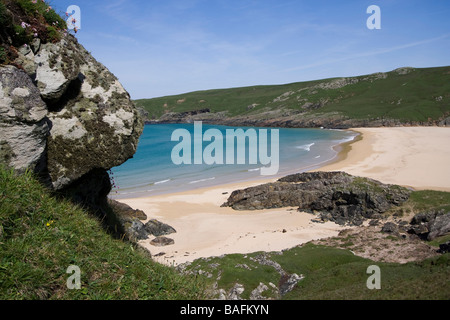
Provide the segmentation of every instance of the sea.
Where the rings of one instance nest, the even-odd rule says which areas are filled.
[[[194,124],[147,124],[141,136],[135,156],[118,167],[112,168],[109,173],[113,188],[109,197],[114,199],[137,198],[178,192],[238,182],[254,181],[282,177],[290,174],[303,172],[319,168],[337,157],[338,153],[337,147],[343,143],[352,141],[358,134],[354,132],[343,130],[285,128],[234,127],[202,124],[201,133],[210,132],[213,128],[217,134],[221,133],[223,137],[223,164],[207,164],[203,161],[194,165],[195,149],[194,143],[201,144],[201,150],[205,150],[218,136],[213,139],[202,141],[203,136],[196,136]],[[271,156],[272,145],[271,130],[278,130],[278,141],[279,163],[277,172],[273,176],[261,175],[261,168],[266,167],[259,160],[255,163],[250,164],[250,153],[258,152],[258,145],[253,145],[248,138],[245,144],[240,146],[246,153],[246,161],[242,164],[237,164],[238,145],[237,140],[234,146],[235,164],[226,161],[226,134],[230,131],[248,133],[249,128],[257,133],[258,139],[263,131],[267,131],[267,156]],[[192,161],[179,164],[174,164],[173,150],[179,150],[182,142],[187,149],[187,143],[191,143],[191,151]],[[172,139],[172,135],[180,131],[191,134],[191,139]],[[177,155],[185,155],[184,150]]]

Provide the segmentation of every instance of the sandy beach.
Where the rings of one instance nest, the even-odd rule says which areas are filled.
[[[150,244],[151,238],[140,243],[151,252],[155,260],[168,265],[176,265],[203,257],[217,256],[234,253],[247,253],[261,251],[281,251],[312,240],[334,236],[345,228],[331,222],[321,224],[312,222],[313,215],[297,211],[296,208],[289,208],[255,211],[234,211],[233,209],[220,207],[226,200],[232,191],[275,180],[270,179],[263,181],[231,184],[173,194],[142,198],[118,200],[146,213],[149,219],[155,219],[168,224],[175,228],[177,232],[168,236],[175,241],[174,245],[163,247],[155,247]],[[362,139],[344,147],[342,152],[336,161],[316,170],[325,171],[344,171],[350,174],[372,178],[382,182],[402,185],[418,189],[429,189],[450,191],[450,128],[430,127],[400,127],[396,128],[363,128],[351,129],[362,134]]]
[[[365,128],[351,129],[362,134],[362,140],[351,144],[350,149],[342,160],[318,169],[324,171],[344,171],[353,175],[372,178],[388,184],[396,184],[420,190],[429,189],[435,190],[450,191],[450,128],[444,127],[396,127],[392,128]]]

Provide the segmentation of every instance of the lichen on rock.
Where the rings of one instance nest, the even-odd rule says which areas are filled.
[[[121,164],[133,156],[136,150],[139,138],[143,129],[143,123],[135,107],[128,94],[115,76],[105,67],[93,58],[77,41],[74,37],[69,36],[59,43],[44,45],[36,56],[39,60],[40,66],[37,70],[37,83],[43,97],[51,107],[48,115],[51,125],[50,135],[48,139],[48,171],[51,178],[53,188],[57,190],[67,187],[71,183],[95,168],[99,168],[107,170]],[[92,86],[100,77],[107,85],[96,87]],[[50,75],[57,75],[49,82]],[[52,52],[53,64],[49,59]]]
[[[139,139],[143,129],[143,120],[127,92],[116,77],[105,66],[100,63],[70,34],[58,37],[50,41],[36,37],[28,44],[21,43],[14,48],[13,34],[8,38],[6,33],[12,30],[5,30],[0,40],[3,49],[6,45],[14,54],[8,54],[7,65],[0,67],[0,162],[12,168],[20,170],[32,169],[43,177],[46,183],[50,188],[93,208],[99,208],[106,203],[106,197],[111,188],[107,170],[120,165],[132,157],[136,151]],[[7,13],[13,15],[20,11],[18,8]]]
[[[31,80],[25,72],[13,66],[4,66],[0,68],[0,138],[0,162],[7,166],[22,171],[29,169],[38,171],[42,169],[49,130],[46,117],[48,113],[45,103],[41,98],[40,93]]]

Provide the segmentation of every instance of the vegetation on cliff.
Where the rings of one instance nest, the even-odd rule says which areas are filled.
[[[450,94],[450,66],[431,68],[402,68],[389,72],[354,77],[329,79],[280,85],[248,87],[201,91],[159,98],[137,100],[136,104],[148,113],[148,119],[163,122],[179,122],[195,120],[203,120],[215,123],[228,123],[258,125],[310,127],[341,127],[410,124],[450,124]]]
[[[8,64],[17,58],[17,48],[23,45],[31,45],[37,39],[43,43],[59,41],[63,33],[67,31],[67,25],[65,20],[52,8],[48,2],[40,0],[0,0],[0,64]]]

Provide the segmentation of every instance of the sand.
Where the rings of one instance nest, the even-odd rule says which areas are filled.
[[[156,261],[170,265],[176,265],[204,257],[219,256],[225,254],[239,253],[243,254],[260,251],[281,251],[314,240],[335,236],[345,228],[334,223],[316,223],[311,221],[315,216],[289,208],[254,211],[234,211],[233,209],[220,207],[226,200],[232,191],[275,180],[269,179],[265,181],[248,182],[225,185],[174,194],[132,199],[118,199],[134,208],[143,210],[148,217],[169,224],[178,231],[168,236],[176,242],[173,246],[157,247],[150,244],[153,237],[139,243],[150,251]],[[316,170],[327,171],[344,171],[350,174],[372,178],[382,182],[402,185],[418,189],[429,189],[450,191],[450,128],[428,127],[400,127],[396,128],[365,128],[351,129],[362,134],[362,138],[346,147],[336,162]]]
[[[430,189],[435,190],[450,191],[450,128],[444,127],[397,127],[393,128],[364,128],[352,129],[362,134],[363,140],[351,144],[351,149],[343,160],[320,168],[320,170],[327,171],[341,170],[353,175],[376,179],[384,183],[401,185],[419,190]]]

